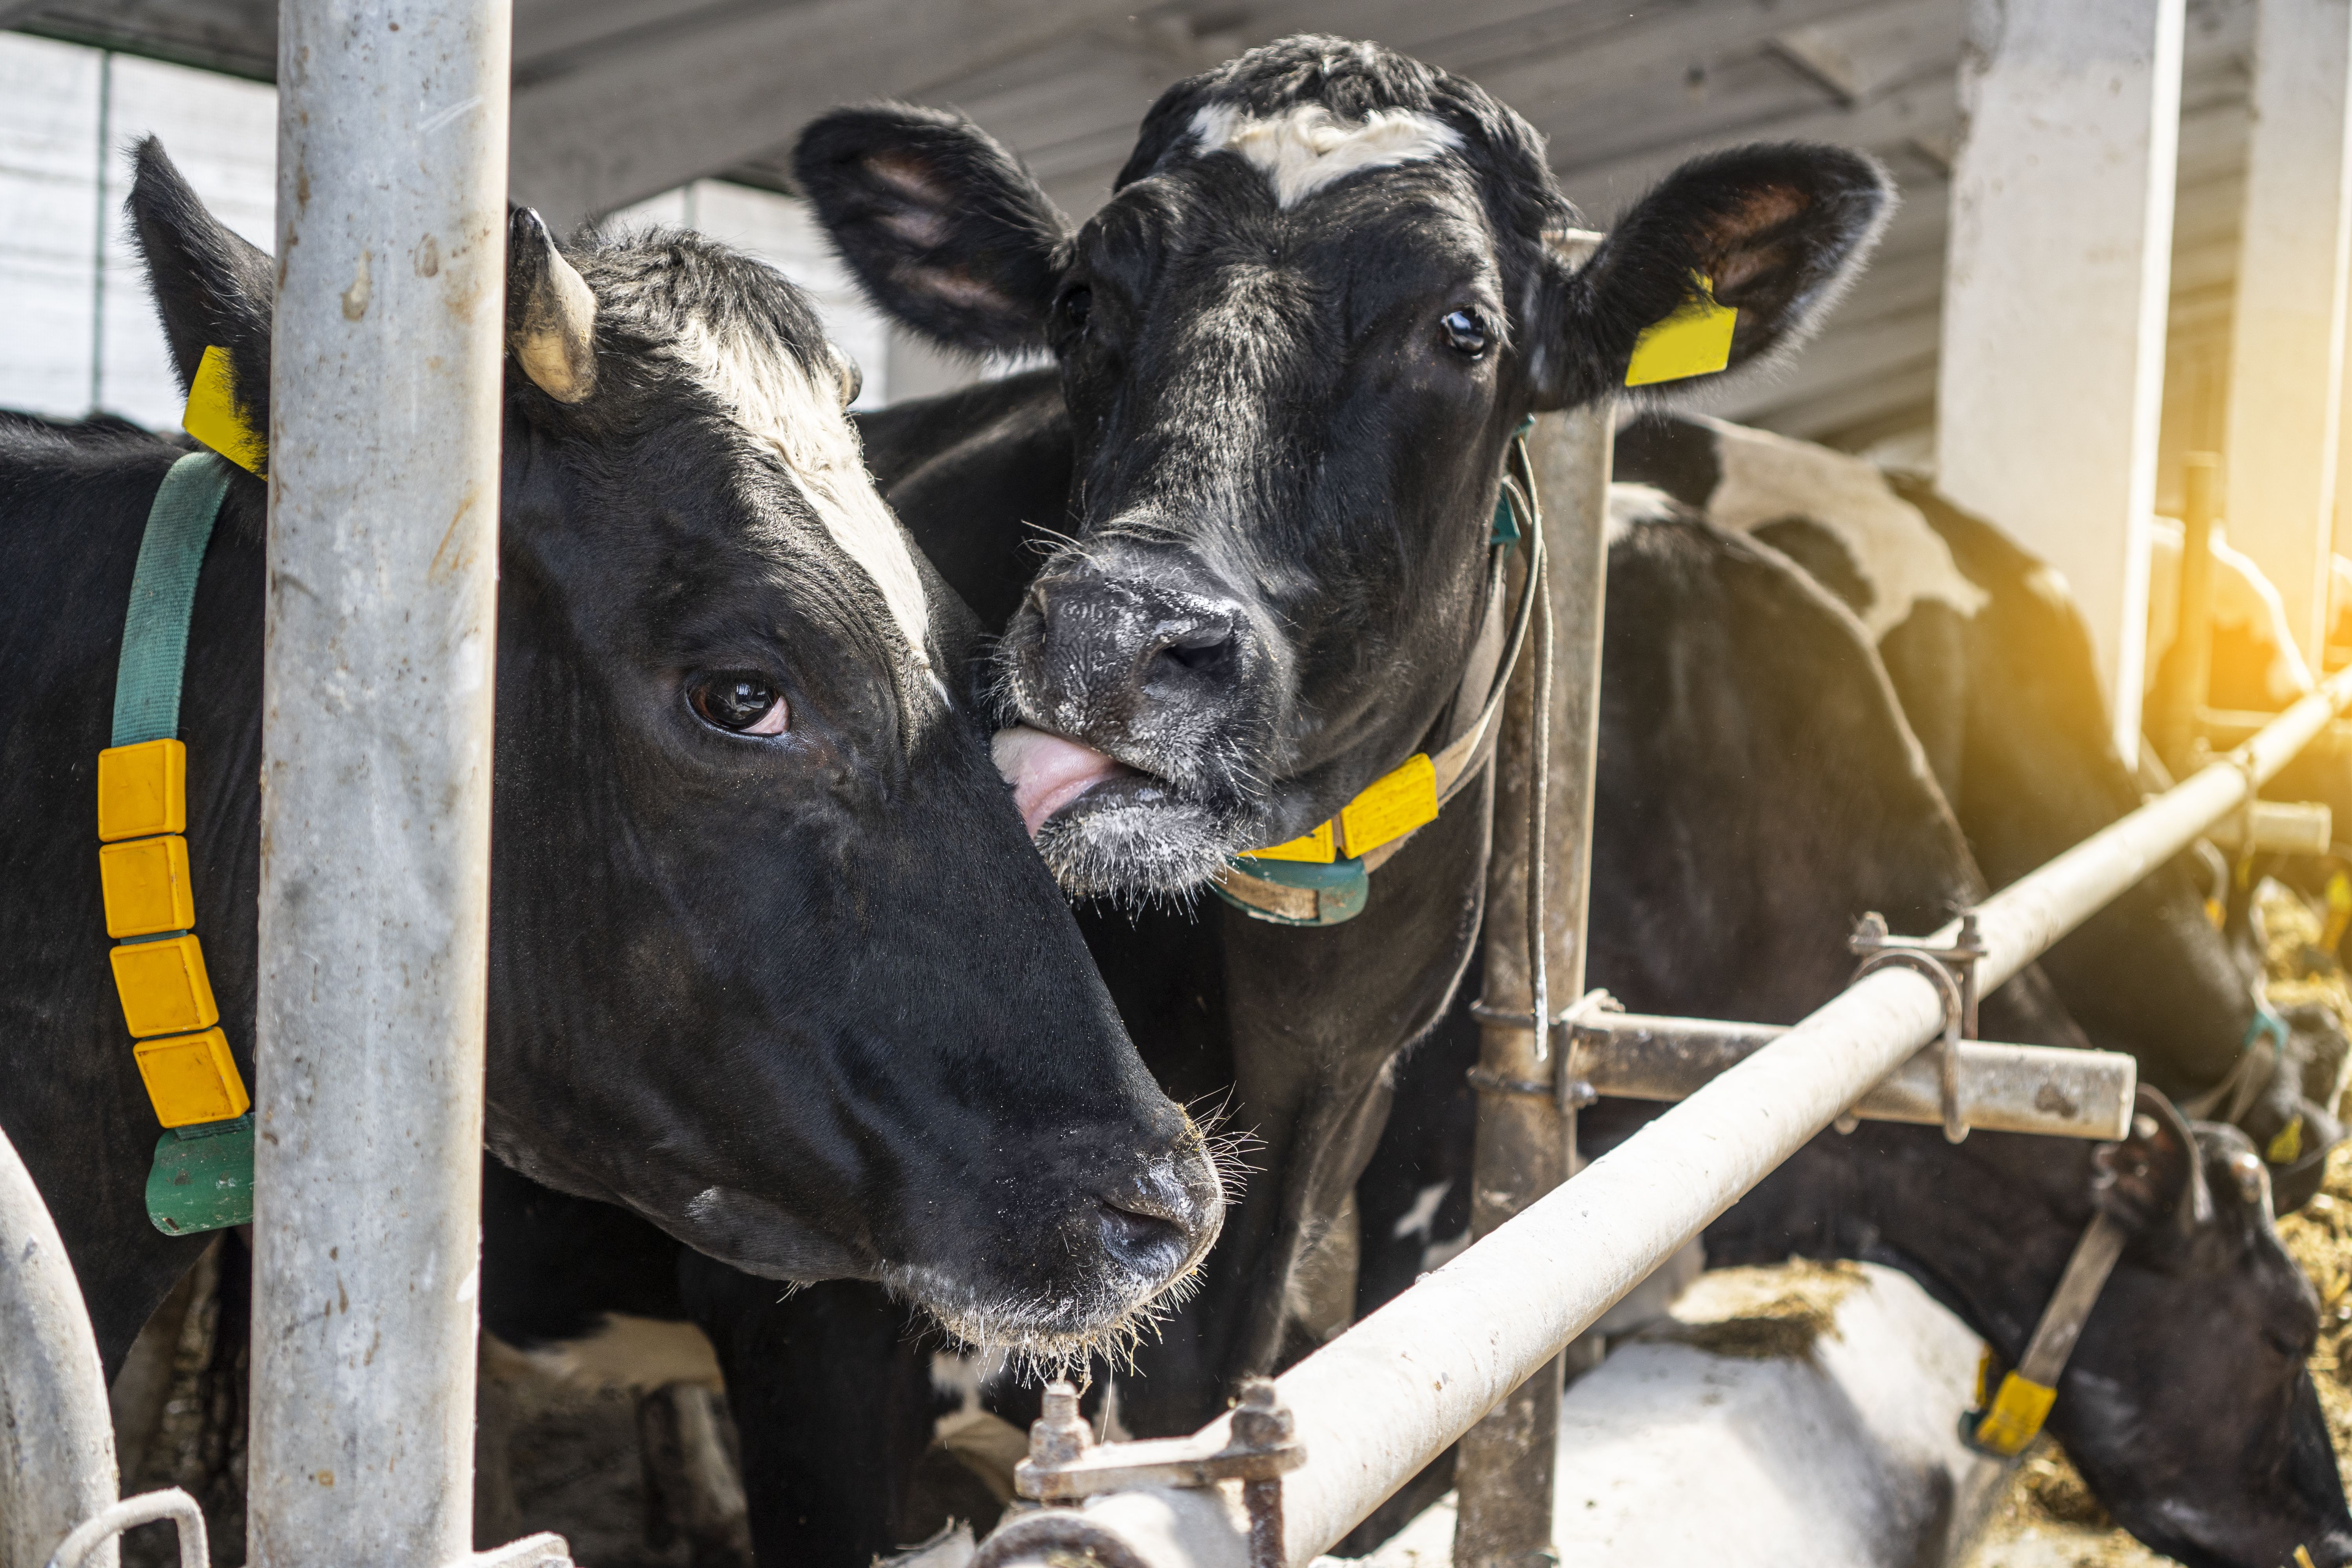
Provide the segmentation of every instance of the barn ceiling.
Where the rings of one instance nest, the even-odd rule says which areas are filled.
[[[1721,412],[1850,445],[1922,423],[1931,413],[1964,0],[1194,0],[1145,6],[1096,0],[515,0],[514,193],[559,218],[586,216],[711,174],[787,188],[784,152],[799,125],[831,103],[885,95],[961,108],[1020,153],[1074,215],[1099,203],[1147,105],[1171,82],[1254,45],[1304,29],[1372,37],[1482,82],[1545,132],[1563,185],[1595,218],[1607,219],[1674,163],[1697,152],[1757,139],[1815,138],[1862,147],[1887,161],[1906,200],[1874,266],[1818,342],[1776,380],[1717,394]],[[2228,317],[2246,134],[2252,0],[2189,0],[2173,282],[2175,391],[2167,417],[2184,428],[2206,418]],[[0,25],[268,78],[275,61],[275,0],[0,0]],[[2204,432],[2168,429],[2168,447]]]

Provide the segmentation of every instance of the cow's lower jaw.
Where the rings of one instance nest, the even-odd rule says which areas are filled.
[[[1197,890],[1218,872],[1226,856],[1249,847],[1255,813],[1241,800],[1223,800],[1120,761],[1085,743],[1022,724],[999,731],[992,748],[999,769],[1008,782],[1040,854],[1067,893],[1076,897],[1181,897]]]

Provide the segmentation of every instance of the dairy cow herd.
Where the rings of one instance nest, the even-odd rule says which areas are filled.
[[[510,224],[499,590],[483,1300],[485,1327],[525,1346],[588,1335],[615,1311],[698,1324],[724,1369],[759,1562],[860,1564],[935,1529],[941,1351],[1013,1351],[961,1397],[1024,1424],[1041,1370],[1118,1362],[1116,1420],[1137,1436],[1185,1431],[1410,1280],[1467,1221],[1469,961],[1478,943],[1491,783],[1475,769],[1436,816],[1386,837],[1352,920],[1287,925],[1207,895],[1234,856],[1304,838],[1356,852],[1367,801],[1412,759],[1473,742],[1507,629],[1491,520],[1522,421],[1618,393],[1646,331],[1702,298],[1733,318],[1728,371],[1791,351],[1864,262],[1893,199],[1871,161],[1830,146],[1755,145],[1685,163],[1585,250],[1534,131],[1476,86],[1372,45],[1299,37],[1177,84],[1151,108],[1108,203],[1075,228],[1002,147],[961,118],[895,105],[835,111],[803,132],[796,174],[837,247],[880,310],[953,351],[1039,357],[1045,367],[853,418],[855,376],[791,284],[726,247],[675,231],[556,244],[528,212]],[[1670,412],[1658,386],[1621,435],[1610,557],[1590,975],[1637,1010],[1789,1022],[1845,984],[1856,914],[1919,932],[2137,805],[2134,773],[2110,749],[2083,624],[2042,568],[1987,522],[1840,454]],[[2095,1211],[2129,1237],[2060,1387],[2049,1425],[2116,1520],[2185,1563],[2352,1563],[2352,1521],[2309,1373],[2319,1309],[2271,1223],[2316,1189],[2347,1047],[2328,1019],[2301,1015],[2231,1125],[2150,1115],[2121,1147],[1878,1125],[1815,1141],[1707,1232],[1710,1263],[1860,1257],[1906,1269],[2013,1363]],[[156,1132],[108,974],[86,845],[141,521],[184,442],[119,426],[8,422],[0,443],[0,1119],[57,1215],[110,1371],[204,1243],[149,1226],[141,1197]],[[2151,1092],[2194,1107],[2233,1073],[2258,1015],[2253,967],[2169,865],[1985,1003],[1989,1037],[2131,1051]],[[226,1039],[251,1081],[266,487],[236,476],[197,584],[185,682],[189,870]],[[155,143],[142,147],[128,209],[183,380],[219,350],[248,428],[267,431],[271,268],[209,216]],[[1604,1102],[1588,1123],[1603,1144],[1650,1112]],[[1353,1303],[1317,1288],[1353,1257]]]

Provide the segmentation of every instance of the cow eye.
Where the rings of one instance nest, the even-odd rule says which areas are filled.
[[[1451,347],[1469,357],[1475,358],[1483,354],[1488,346],[1488,333],[1485,319],[1475,310],[1457,310],[1442,318],[1441,326]]]
[[[788,726],[788,706],[765,676],[748,671],[728,671],[698,676],[688,686],[687,694],[689,706],[703,721],[729,732],[755,735],[782,734]]]
[[[1057,307],[1064,321],[1073,331],[1084,331],[1090,318],[1091,309],[1091,289],[1082,285],[1071,289],[1062,296]]]

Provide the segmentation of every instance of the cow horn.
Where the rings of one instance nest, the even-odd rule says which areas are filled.
[[[597,376],[594,351],[595,297],[579,272],[559,252],[545,225],[534,210],[518,206],[510,208],[508,256],[509,272],[506,309],[507,343],[528,377],[551,397],[566,404],[579,404],[593,393]]]

